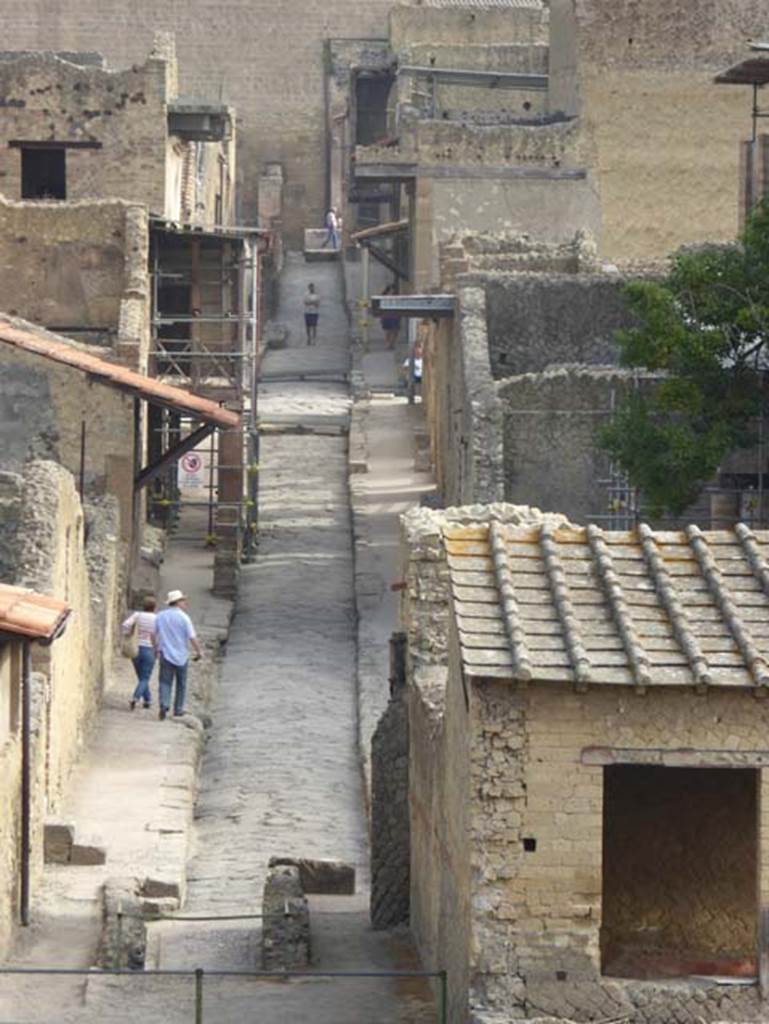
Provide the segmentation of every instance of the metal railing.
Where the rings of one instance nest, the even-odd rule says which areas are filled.
[[[438,979],[438,1024],[447,1024],[447,971],[323,971],[301,970],[255,970],[251,971],[196,968],[192,969],[161,969],[133,970],[128,968],[96,969],[17,967],[0,967],[0,978],[7,976],[81,976],[91,978],[100,976],[141,978],[156,977],[188,977],[194,980],[194,1024],[204,1024],[204,986],[206,978],[273,979],[281,981],[294,978],[345,979]]]

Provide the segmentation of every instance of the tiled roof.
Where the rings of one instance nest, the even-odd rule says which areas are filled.
[[[580,689],[603,684],[630,685],[642,690],[659,686],[769,687],[769,531],[754,532],[741,523],[734,530],[703,532],[695,526],[677,532],[656,532],[644,525],[631,532],[606,532],[595,526],[506,526],[496,523],[444,528],[454,614],[459,636],[465,673],[475,677],[494,676],[522,682],[567,681]]]
[[[156,380],[100,358],[61,338],[32,324],[13,321],[0,316],[0,342],[81,371],[97,382],[130,393],[151,403],[171,408],[220,427],[235,428],[241,423],[238,415],[221,407],[217,403]]]
[[[55,637],[70,612],[69,606],[62,601],[28,590],[0,583],[0,633],[11,633],[24,638],[49,641]]]

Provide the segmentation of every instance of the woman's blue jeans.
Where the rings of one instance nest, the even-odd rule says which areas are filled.
[[[134,701],[141,701],[146,704],[151,704],[150,680],[156,660],[154,651],[151,647],[139,646],[137,657],[132,660],[138,681],[133,696]]]

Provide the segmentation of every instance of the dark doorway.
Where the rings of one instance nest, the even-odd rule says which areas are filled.
[[[357,145],[368,145],[384,138],[387,134],[387,107],[392,78],[389,73],[372,73],[358,73],[355,83],[355,100],[356,108],[355,141]]]
[[[21,199],[52,199],[61,200],[66,199],[66,151],[64,147],[37,147],[31,148],[21,147]]]
[[[756,972],[757,884],[757,773],[750,769],[693,769],[627,765],[606,767],[604,774],[603,843],[603,883],[601,947],[603,973],[619,977],[646,978],[697,975],[753,976]]]

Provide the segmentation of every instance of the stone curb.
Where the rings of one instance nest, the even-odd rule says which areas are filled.
[[[370,820],[371,768],[371,752],[363,734],[364,715],[362,706],[363,694],[361,683],[362,622],[361,611],[373,571],[370,528],[365,513],[365,503],[362,497],[363,485],[362,474],[368,473],[368,452],[367,423],[370,412],[370,401],[366,398],[354,400],[351,411],[348,450],[348,479],[352,534],[353,574],[357,637],[355,661],[356,725],[356,738],[360,767],[363,780],[363,796],[367,816]]]

